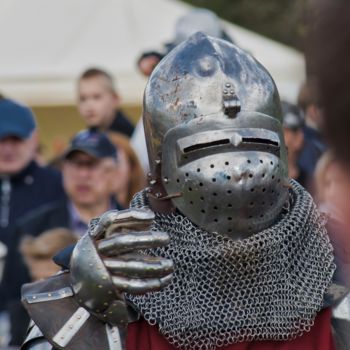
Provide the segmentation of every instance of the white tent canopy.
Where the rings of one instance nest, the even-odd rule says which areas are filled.
[[[146,50],[158,49],[166,42],[172,40],[176,20],[191,8],[187,5],[175,0],[34,0],[27,1],[17,0],[0,0],[0,40],[1,44],[0,67],[0,92],[32,105],[50,105],[73,104],[75,99],[75,86],[76,78],[83,69],[92,66],[98,66],[107,69],[114,74],[124,102],[140,104],[146,80],[137,71],[135,62],[140,53]],[[302,55],[295,50],[232,24],[223,21],[225,29],[238,45],[250,52],[268,69],[274,78],[282,96],[291,101],[295,100],[298,89],[304,78],[304,60]]]

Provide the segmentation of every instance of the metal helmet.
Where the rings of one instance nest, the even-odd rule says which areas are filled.
[[[286,149],[284,143],[281,124],[281,109],[278,91],[272,78],[263,66],[243,50],[228,42],[207,36],[199,31],[170,52],[158,65],[149,79],[144,96],[144,123],[151,170],[150,176],[151,194],[160,200],[171,199],[173,205],[199,227],[210,232],[217,232],[235,239],[245,238],[268,227],[277,220],[288,198]]]

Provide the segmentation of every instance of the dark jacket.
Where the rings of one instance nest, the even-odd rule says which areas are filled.
[[[118,110],[116,113],[115,117],[110,127],[109,126],[109,130],[121,133],[125,135],[130,138],[132,135],[134,131],[134,127],[127,117],[122,111]]]
[[[321,135],[318,131],[307,126],[304,126],[304,144],[302,152],[300,154],[298,161],[299,168],[301,169],[309,180],[313,178],[314,173],[316,165],[319,159],[326,149],[327,148]]]
[[[61,175],[57,170],[47,167],[41,167],[33,160],[23,171],[7,179],[0,177],[0,215],[1,219],[0,230],[0,240],[7,245],[11,243],[17,222],[25,215],[31,211],[45,204],[56,202],[64,197]],[[4,188],[9,186],[3,186],[8,181],[10,185],[10,190],[6,196]]]
[[[22,238],[26,235],[34,236],[35,237],[48,230],[56,228],[71,228],[71,218],[68,207],[68,199],[63,199],[63,200],[53,203],[45,205],[28,214],[19,221],[14,235],[8,248],[8,255],[5,261],[5,264],[3,278],[0,287],[0,304],[3,308],[9,300],[18,300],[20,297],[20,289],[22,284],[30,282],[30,278],[28,270],[19,251],[19,245]],[[112,203],[112,208],[120,209],[119,203],[118,205],[114,200]]]
[[[3,277],[0,287],[0,304],[3,308],[8,301],[12,299],[19,299],[21,285],[30,281],[29,273],[24,263],[21,255],[18,249],[20,242],[24,235],[38,236],[38,235],[47,230],[60,227],[65,228],[69,228],[70,224],[70,218],[65,200],[63,200],[58,202],[47,204],[33,211],[22,218],[18,223],[17,228],[14,233],[11,241],[8,247],[8,254],[5,261]]]
[[[44,205],[23,217],[19,222],[8,247],[8,254],[5,263],[3,278],[0,287],[0,303],[1,309],[5,309],[9,312],[11,325],[11,345],[22,345],[29,322],[29,318],[27,315],[20,302],[20,291],[22,284],[30,282],[31,280],[28,270],[18,249],[20,242],[24,235],[37,236],[47,230],[60,227],[65,228],[69,228],[70,224],[70,218],[65,199],[61,201]]]
[[[7,309],[10,313],[12,328],[12,345],[20,345],[24,338],[25,332],[28,325],[25,312],[20,305],[20,290],[22,285],[31,281],[30,275],[28,270],[19,251],[19,244],[24,235],[38,236],[45,231],[56,228],[71,228],[71,216],[69,212],[68,200],[65,197],[63,200],[45,205],[28,214],[19,221],[13,238],[9,247],[8,255],[6,259],[5,264],[3,279],[0,286],[0,305],[2,309]],[[116,209],[120,209],[119,204],[112,200],[112,207]]]

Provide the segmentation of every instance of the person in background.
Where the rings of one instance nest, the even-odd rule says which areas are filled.
[[[322,112],[319,104],[317,100],[315,84],[311,78],[301,87],[298,98],[298,104],[304,114],[305,123],[303,131],[304,131],[304,145],[299,157],[298,162],[299,167],[306,175],[308,184],[312,184],[315,170],[317,162],[321,156],[327,149],[323,136],[321,133],[322,121]]]
[[[175,47],[193,34],[199,31],[206,33],[208,35],[222,39],[233,43],[233,41],[225,31],[219,19],[215,13],[207,9],[201,8],[195,8],[179,18],[176,22],[174,30],[174,36],[172,40],[164,45],[162,52],[154,51],[156,50],[147,51],[141,54],[137,61],[137,66],[142,74],[147,77],[149,77],[153,70],[163,57],[164,57]]]
[[[299,167],[298,160],[299,155],[303,147],[304,143],[304,135],[303,130],[304,122],[302,114],[300,110],[297,106],[284,101],[282,101],[283,123],[283,128],[285,143],[287,148],[288,156],[288,173],[289,177],[296,180],[302,185],[306,188],[306,175],[304,171]]]
[[[63,228],[54,228],[56,229],[47,230],[36,237],[28,236],[23,237],[20,243],[19,250],[28,269],[32,281],[36,281],[47,278],[59,272],[60,267],[53,262],[52,258],[64,248],[77,242],[77,236],[70,230]],[[11,340],[10,344],[20,344],[23,340],[25,334],[29,324],[29,319],[19,300],[12,302],[8,307],[10,316],[11,332]]]
[[[117,202],[124,208],[128,208],[131,200],[135,194],[145,188],[146,184],[146,178],[139,160],[127,137],[119,133],[109,132],[108,136],[113,144],[118,148],[118,159],[117,176],[113,182],[114,188],[113,192],[115,193]]]
[[[195,8],[179,18],[175,24],[173,40],[165,44],[161,53],[153,50],[142,53],[137,62],[137,66],[139,70],[144,76],[149,77],[156,66],[171,50],[196,32],[200,31],[205,33],[210,36],[219,38],[234,43],[233,39],[226,33],[217,15],[213,12],[207,9],[201,8]],[[149,165],[146,142],[145,140],[143,123],[141,117],[136,126],[131,141],[133,147],[142,165],[145,174],[149,174]]]
[[[344,186],[346,183],[346,178],[342,169],[333,152],[329,150],[322,155],[317,164],[315,172],[315,181],[316,189],[315,196],[319,209],[333,218],[343,222],[344,218],[339,209],[343,207],[348,202],[348,198],[344,196]]]
[[[88,128],[96,128],[105,131],[110,130],[122,133],[129,137],[133,134],[134,128],[128,118],[120,109],[120,97],[115,87],[112,75],[104,70],[97,68],[89,68],[81,74],[78,80],[77,94],[78,98],[77,104],[79,113],[86,123]]]
[[[45,204],[55,202],[64,196],[61,177],[60,173],[53,169],[41,166],[35,161],[37,145],[37,129],[35,119],[31,110],[27,107],[7,98],[1,98],[0,101],[0,241],[8,246],[13,238],[15,225],[18,220],[30,211]]]
[[[350,87],[349,83],[350,79],[350,32],[346,29],[349,23],[350,11],[350,2],[343,0],[313,0],[311,4],[310,23],[314,24],[310,27],[307,49],[307,65],[309,69],[309,74],[313,74],[317,83],[317,96],[322,106],[323,128],[327,141],[332,149],[339,165],[342,176],[345,180],[342,185],[342,196],[348,200],[338,202],[337,210],[342,213],[345,232],[342,236],[336,231],[336,244],[333,244],[335,253],[340,257],[337,266],[338,279],[347,287],[348,292],[350,288],[350,163],[350,139],[349,135],[350,125]],[[337,343],[337,349],[348,350],[350,342],[350,294],[346,293],[333,315],[335,328],[340,337]]]
[[[27,266],[32,280],[35,281],[47,278],[55,274],[60,270],[59,266],[54,263],[52,259],[55,255],[66,247],[77,242],[78,238],[73,231],[63,228],[53,228],[55,229],[47,230],[36,237],[30,236],[26,236],[21,240],[19,250]]]
[[[104,133],[93,130],[84,130],[76,135],[64,155],[63,166],[63,183],[66,196],[61,200],[43,206],[29,213],[18,221],[14,237],[9,246],[9,253],[5,262],[4,274],[0,289],[0,299],[4,307],[20,299],[20,286],[30,280],[30,275],[19,252],[20,241],[24,235],[37,236],[47,230],[57,228],[66,228],[74,232],[78,238],[86,232],[90,220],[111,209],[120,209],[120,205],[114,200],[112,183],[114,179],[117,167],[117,152],[115,147]]]

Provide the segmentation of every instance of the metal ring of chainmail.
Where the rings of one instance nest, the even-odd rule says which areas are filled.
[[[212,349],[238,342],[258,340],[289,340],[308,332],[313,325],[316,315],[321,308],[324,295],[331,282],[335,267],[332,250],[324,224],[310,195],[296,181],[291,181],[291,205],[275,225],[244,240],[235,241],[215,233],[209,233],[201,230],[180,213],[165,215],[156,214],[153,230],[167,231],[171,238],[170,244],[166,247],[148,250],[144,253],[173,259],[175,266],[174,281],[162,291],[137,296],[127,295],[128,299],[139,309],[143,317],[152,325],[157,324],[160,331],[172,345],[182,349]],[[132,207],[148,207],[145,190],[137,194],[132,203]]]

